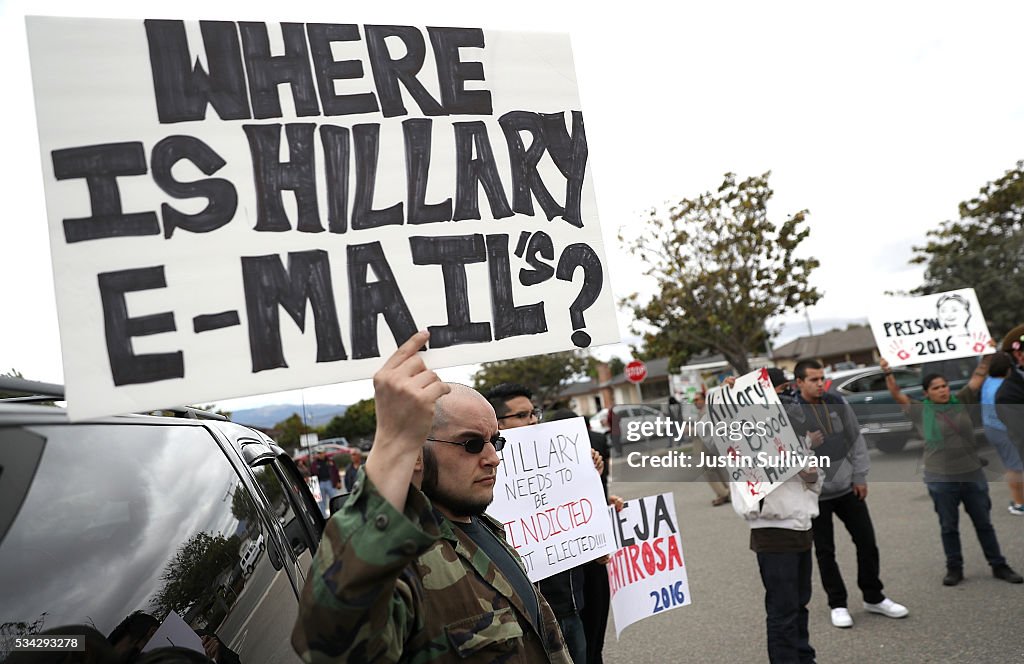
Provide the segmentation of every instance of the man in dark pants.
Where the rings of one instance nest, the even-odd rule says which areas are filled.
[[[563,635],[566,645],[574,663],[582,664],[586,662],[587,643],[580,612],[584,605],[584,569],[580,566],[559,573],[538,582],[537,587],[551,606]],[[505,383],[492,388],[485,396],[495,410],[499,430],[522,427],[537,424],[543,412],[532,403],[532,391],[520,384]]]
[[[767,646],[770,664],[814,664],[816,651],[810,644],[807,607],[812,591],[811,523],[818,510],[817,497],[822,485],[822,474],[812,467],[790,478],[750,509],[746,508],[740,495],[745,485],[741,482],[730,482],[734,510],[746,520],[751,529],[750,548],[755,552],[765,592]]]
[[[906,608],[882,594],[883,585],[879,577],[879,555],[874,532],[866,502],[869,464],[866,444],[853,411],[842,397],[824,391],[824,368],[814,360],[799,361],[794,370],[798,390],[795,404],[789,408],[797,432],[806,434],[817,455],[830,457],[830,465],[826,470],[825,480],[819,499],[819,515],[813,519],[813,541],[822,584],[827,594],[833,626],[843,628],[852,627],[853,621],[847,606],[847,592],[835,555],[835,544],[832,515],[836,514],[850,534],[856,549],[858,570],[857,583],[862,593],[865,610],[892,618],[903,618],[909,613]]]
[[[582,564],[584,595],[583,607],[579,613],[583,626],[586,645],[586,664],[603,664],[603,647],[610,608],[610,589],[607,568],[608,556]],[[591,448],[600,455],[604,463],[601,478],[604,494],[609,505],[614,505],[617,511],[623,510],[623,502],[620,497],[608,494],[607,480],[611,465],[609,445],[607,437],[590,429],[588,420],[584,417],[584,423],[587,424]],[[546,422],[572,418],[579,416],[570,409],[558,409],[545,417]]]

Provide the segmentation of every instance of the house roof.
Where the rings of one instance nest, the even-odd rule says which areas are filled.
[[[566,385],[558,395],[562,397],[571,397],[583,394],[587,394],[596,392],[601,388],[597,380],[589,379]]]
[[[818,335],[800,337],[773,350],[773,358],[820,358],[867,350],[873,350],[876,346],[873,334],[869,327],[855,327],[844,330],[835,330]]]

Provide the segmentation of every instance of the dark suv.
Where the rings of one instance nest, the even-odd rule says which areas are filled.
[[[300,662],[290,646],[290,633],[296,618],[298,598],[325,523],[307,485],[286,453],[264,434],[214,415],[184,408],[181,417],[130,415],[71,423],[63,408],[0,400],[0,661],[13,647],[16,638],[38,633],[77,634],[62,626],[83,625],[107,637],[129,616],[143,614],[153,630],[183,621],[198,635],[215,636],[223,647],[218,662]],[[0,392],[35,390],[27,382],[0,378]],[[137,653],[146,639],[129,644]]]
[[[835,372],[827,376],[827,388],[841,395],[849,402],[855,413],[869,447],[876,447],[885,454],[899,452],[916,433],[910,420],[891,396],[886,386],[885,375],[878,366]],[[962,358],[914,366],[893,368],[894,378],[904,393],[914,399],[923,399],[922,376],[935,372],[947,377],[952,393],[965,386],[976,364],[975,358]]]

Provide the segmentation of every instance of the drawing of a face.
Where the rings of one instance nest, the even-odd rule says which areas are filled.
[[[953,294],[940,297],[936,304],[938,317],[943,327],[958,334],[967,334],[967,325],[971,317],[969,303],[960,295]]]

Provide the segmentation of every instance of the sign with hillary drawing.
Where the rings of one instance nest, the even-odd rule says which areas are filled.
[[[893,366],[898,366],[989,354],[996,351],[988,345],[991,337],[973,287],[917,297],[888,298],[876,302],[869,319],[879,352]]]
[[[394,349],[419,328],[432,331],[426,361],[434,368],[591,346],[619,340],[589,165],[590,157],[568,35],[488,31],[477,28],[236,21],[118,20],[29,17],[27,23],[70,416],[76,419],[368,378]]]

